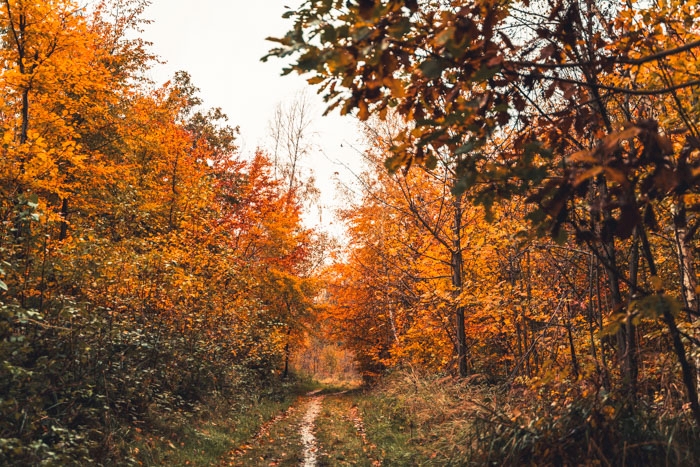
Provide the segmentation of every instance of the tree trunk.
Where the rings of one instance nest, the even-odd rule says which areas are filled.
[[[288,376],[289,372],[290,348],[290,344],[289,342],[291,334],[291,328],[287,326],[287,334],[286,332],[287,337],[284,350],[284,367],[282,376],[285,380]]]
[[[289,345],[288,341],[285,345],[285,357],[283,374],[283,378],[287,379],[289,372]]]
[[[461,294],[463,285],[463,259],[461,245],[462,213],[462,201],[461,196],[457,196],[454,201],[453,249],[451,253],[451,270],[452,283],[454,290],[455,299],[458,300]],[[463,377],[467,376],[467,354],[465,324],[465,310],[463,305],[457,303],[455,312],[456,316],[457,340],[459,375]]]
[[[634,324],[628,319],[620,328],[616,336],[618,361],[622,378],[623,392],[633,401],[636,397],[638,371],[637,358],[637,353]],[[616,247],[614,235],[616,222],[610,210],[606,208],[603,212],[603,219],[601,233],[603,253],[605,259],[604,266],[607,274],[610,291],[613,313],[620,313],[625,310],[620,288],[620,273],[617,263]],[[607,204],[609,198],[605,177],[598,176],[598,187],[603,205]]]
[[[571,356],[572,372],[575,379],[578,379],[580,372],[575,346],[573,335],[572,316],[571,306],[567,302],[567,315],[565,325],[568,337],[570,356]]]
[[[630,399],[636,399],[636,387],[638,373],[636,353],[635,331],[634,326],[630,320],[626,320],[617,333],[617,349],[618,361],[622,378],[623,390]],[[606,258],[608,263],[605,267],[607,273],[611,296],[612,305],[614,312],[623,312],[624,307],[619,285],[620,279],[619,272],[615,266],[616,260],[613,240],[611,242],[604,245],[606,252]]]
[[[696,422],[700,427],[700,402],[698,398],[698,392],[692,364],[688,361],[683,343],[674,317],[668,307],[664,307],[663,312],[663,318],[667,325],[674,346],[674,350],[679,360],[682,372],[682,376],[691,410],[694,416]],[[641,243],[646,260],[649,268],[650,273],[653,277],[658,275],[656,266],[646,234],[642,228],[640,231]]]
[[[63,198],[62,201],[60,213],[61,215],[60,229],[59,236],[59,241],[65,240],[67,238],[68,228],[67,218],[68,216],[68,198]]]
[[[685,204],[681,201],[675,208],[673,217],[676,245],[676,251],[678,259],[681,282],[681,289],[685,307],[689,310],[688,318],[692,325],[700,318],[700,302],[696,290],[698,285],[695,272],[693,251],[691,243],[694,232],[688,228],[686,210]],[[700,352],[696,352],[694,360],[695,368],[696,391],[700,392]],[[695,327],[694,337],[700,341],[700,327]]]

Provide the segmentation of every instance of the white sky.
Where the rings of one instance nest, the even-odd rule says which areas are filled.
[[[151,50],[167,63],[155,67],[149,75],[158,85],[170,79],[178,69],[187,71],[198,88],[205,107],[220,107],[229,116],[229,124],[240,127],[241,133],[238,144],[244,154],[252,154],[257,147],[264,147],[269,144],[269,122],[278,103],[283,103],[305,88],[313,103],[312,141],[315,147],[306,165],[313,168],[322,192],[323,224],[331,223],[330,211],[336,204],[333,177],[336,171],[343,180],[352,181],[353,177],[344,167],[330,160],[341,160],[358,170],[360,156],[354,148],[359,147],[357,125],[352,118],[338,116],[337,112],[327,117],[321,117],[325,106],[312,87],[307,86],[304,78],[297,75],[280,76],[284,63],[274,57],[264,64],[260,60],[275,44],[264,39],[269,36],[282,37],[291,26],[291,21],[281,18],[286,6],[295,7],[301,0],[153,0],[142,17],[153,21],[144,27],[143,38],[153,43]],[[316,224],[320,220],[317,212],[310,224]]]

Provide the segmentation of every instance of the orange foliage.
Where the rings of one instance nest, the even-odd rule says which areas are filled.
[[[185,72],[178,72],[172,81],[154,89],[141,75],[152,59],[139,39],[129,39],[147,2],[136,0],[98,2],[87,9],[72,0],[29,2],[9,0],[0,4],[0,55],[4,68],[0,78],[0,260],[0,345],[2,397],[20,401],[0,408],[0,439],[23,431],[27,447],[50,426],[77,429],[81,421],[55,400],[84,400],[88,406],[138,420],[151,404],[174,404],[180,398],[195,400],[214,390],[236,395],[242,384],[267,384],[274,373],[282,372],[290,354],[300,348],[309,317],[315,308],[316,283],[311,274],[315,236],[301,224],[301,196],[272,175],[270,162],[262,152],[247,162],[236,155],[236,129],[229,127],[221,110],[201,111],[197,90]],[[18,449],[13,462],[0,451],[0,463],[38,463],[32,452]],[[24,406],[32,408],[30,418],[15,417]],[[36,379],[22,378],[24,368],[32,368]],[[113,436],[104,429],[105,445]],[[74,411],[86,417],[91,409]]]

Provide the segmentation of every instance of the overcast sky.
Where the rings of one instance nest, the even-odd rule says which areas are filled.
[[[152,5],[145,11],[144,18],[154,21],[145,27],[143,38],[153,43],[152,50],[167,63],[155,67],[151,72],[151,78],[158,84],[165,82],[178,70],[185,70],[191,75],[193,83],[200,88],[205,107],[220,107],[229,117],[229,124],[240,126],[241,134],[239,145],[244,153],[252,153],[256,147],[269,144],[269,122],[278,103],[287,101],[306,87],[314,102],[313,139],[316,148],[306,163],[315,170],[328,210],[334,203],[331,179],[336,171],[347,181],[353,177],[341,166],[328,161],[339,159],[358,167],[359,156],[352,147],[357,147],[357,125],[351,118],[320,117],[325,107],[313,88],[307,87],[304,78],[297,75],[280,76],[284,63],[277,59],[270,59],[266,64],[259,61],[275,44],[264,39],[269,36],[283,36],[291,25],[291,21],[281,18],[286,6],[295,7],[300,0],[169,0],[152,0]]]

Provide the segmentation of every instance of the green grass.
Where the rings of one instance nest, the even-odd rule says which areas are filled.
[[[414,435],[409,420],[399,414],[396,410],[396,405],[395,401],[386,397],[379,393],[372,392],[356,398],[357,403],[363,418],[368,439],[376,446],[377,457],[381,459],[382,465],[414,465],[419,463],[421,456],[412,443]]]
[[[358,410],[353,408],[353,402],[348,394],[330,395],[325,398],[322,410],[316,422],[316,433],[319,451],[318,458],[318,466],[372,466],[373,447],[365,442],[358,431],[353,415]]]
[[[386,379],[380,386],[357,397],[356,402],[364,419],[367,436],[377,448],[377,456],[385,466],[434,466],[465,465],[473,447],[471,421],[475,413],[474,401],[482,400],[486,389],[467,385],[450,377],[418,375],[411,372],[398,372]]]
[[[227,457],[227,465],[244,466],[266,466],[270,465],[289,466],[297,466],[302,460],[302,445],[298,430],[300,422],[304,415],[304,404],[293,407],[285,414],[283,419],[271,424],[256,437],[247,439],[245,444],[239,445],[237,450]]]
[[[565,393],[547,391],[546,396],[522,389],[507,391],[476,385],[447,376],[442,377],[397,371],[372,390],[352,389],[322,386],[308,382],[282,385],[261,399],[239,398],[235,408],[222,399],[209,400],[194,411],[153,410],[148,422],[123,437],[135,441],[123,448],[125,464],[178,466],[182,465],[297,466],[302,461],[303,451],[299,428],[307,408],[305,393],[316,388],[325,397],[314,430],[317,441],[317,460],[319,466],[451,466],[488,465],[572,465],[600,463],[614,465],[698,465],[697,429],[684,414],[672,414],[662,420],[643,403],[634,411],[616,405],[614,400],[602,399],[596,394],[572,398],[567,402]]]
[[[155,409],[150,415],[150,423],[146,429],[132,428],[134,442],[124,449],[129,453],[128,457],[134,460],[141,465],[152,466],[199,466],[226,465],[231,453],[257,434],[264,424],[289,408],[299,396],[318,386],[312,382],[305,381],[295,383],[280,390],[272,397],[263,398],[259,401],[251,400],[233,405],[226,400],[213,398],[197,406],[194,410],[177,412],[168,411],[160,413]]]
[[[473,413],[469,401],[481,395],[450,378],[420,377],[410,373],[399,373],[374,390],[362,390],[356,387],[330,387],[308,382],[289,387],[257,402],[238,403],[233,409],[224,400],[209,400],[196,411],[154,414],[148,429],[142,429],[132,437],[137,441],[129,446],[130,456],[141,465],[196,466],[223,465],[248,466],[296,466],[302,461],[303,449],[299,430],[306,411],[304,394],[314,389],[321,389],[315,394],[325,396],[314,430],[317,441],[317,458],[319,466],[379,466],[464,465],[471,445],[469,425]]]

